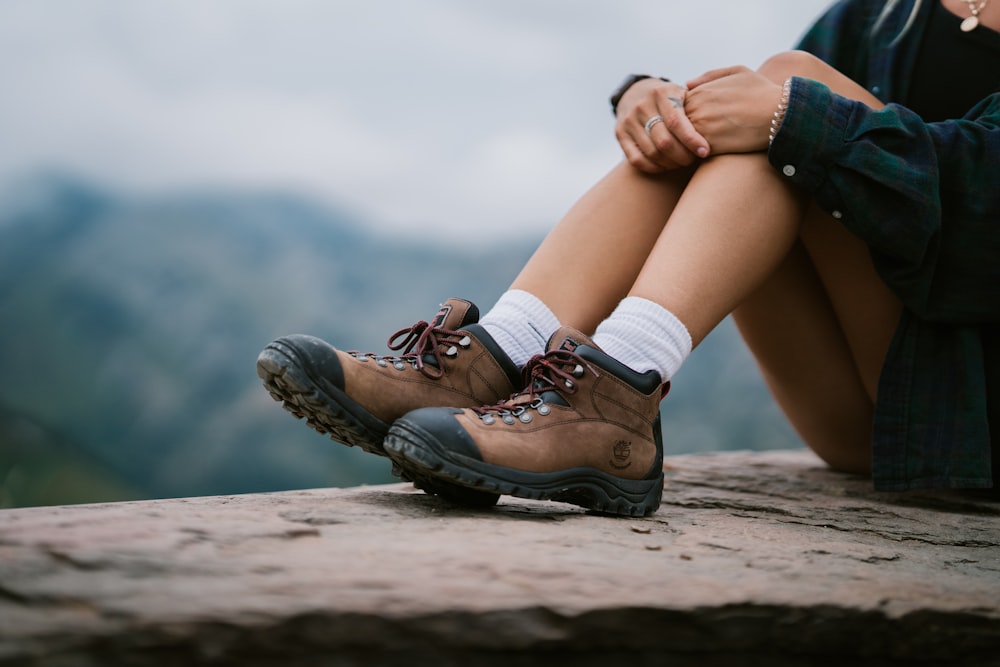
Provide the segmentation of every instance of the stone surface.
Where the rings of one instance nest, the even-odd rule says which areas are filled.
[[[576,665],[1000,664],[1000,503],[956,494],[876,494],[867,481],[829,472],[805,451],[673,457],[661,510],[645,520],[593,516],[571,506],[502,498],[499,507],[485,511],[458,509],[404,485],[0,511],[0,665],[229,664],[238,665],[548,665],[571,659]]]

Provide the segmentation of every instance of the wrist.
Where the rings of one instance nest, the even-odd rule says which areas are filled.
[[[634,84],[647,79],[656,78],[660,81],[670,83],[669,79],[662,77],[656,77],[646,74],[631,74],[615,89],[610,98],[611,109],[614,116],[617,114],[618,106],[622,98],[626,93]]]

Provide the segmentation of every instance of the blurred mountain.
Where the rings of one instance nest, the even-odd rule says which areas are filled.
[[[0,502],[0,506],[233,493],[392,481],[387,461],[334,444],[288,416],[262,389],[253,367],[258,350],[271,339],[290,332],[310,332],[346,348],[382,351],[389,333],[431,315],[448,296],[464,296],[486,308],[500,295],[542,237],[513,242],[496,230],[469,229],[483,241],[455,252],[451,240],[428,224],[403,237],[375,234],[356,215],[280,194],[233,192],[190,192],[162,198],[123,197],[72,178],[48,176],[25,182],[0,203]],[[664,408],[667,451],[798,446],[798,442],[778,415],[728,321],[703,344],[682,371]]]

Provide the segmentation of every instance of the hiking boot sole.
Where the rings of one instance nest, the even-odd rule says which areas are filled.
[[[592,468],[580,467],[545,473],[523,471],[491,464],[450,451],[433,435],[404,417],[391,426],[384,442],[385,452],[407,473],[430,477],[481,491],[532,499],[561,501],[583,507],[602,514],[637,517],[650,515],[657,510],[661,502],[663,487],[662,471],[656,478],[639,480],[622,479]]]
[[[272,398],[281,403],[284,409],[296,417],[304,419],[311,428],[345,445],[359,447],[367,452],[382,456],[387,456],[381,443],[388,431],[389,425],[370,414],[347,396],[344,392],[328,382],[313,377],[297,350],[279,339],[267,345],[257,358],[257,373]]]
[[[256,366],[258,374],[271,397],[296,418],[304,419],[310,428],[340,444],[359,447],[367,452],[384,457],[388,456],[382,444],[390,426],[370,414],[335,386],[311,375],[294,347],[279,340],[268,344],[258,357]],[[499,498],[497,494],[451,484],[432,476],[404,471],[393,460],[393,474],[430,494],[437,495],[449,501],[472,507],[489,507],[495,505]]]

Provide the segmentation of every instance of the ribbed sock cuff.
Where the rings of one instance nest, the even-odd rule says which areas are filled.
[[[639,297],[628,297],[621,301],[611,316],[599,325],[593,339],[596,345],[609,355],[637,372],[657,370],[664,382],[670,380],[690,353],[692,348],[692,339],[685,325],[668,310],[650,300]]]
[[[539,299],[530,293],[522,290],[509,290],[503,294],[494,306],[480,319],[480,323],[518,367],[523,367],[532,356],[544,353],[549,338],[560,326],[559,321],[548,307]]]

